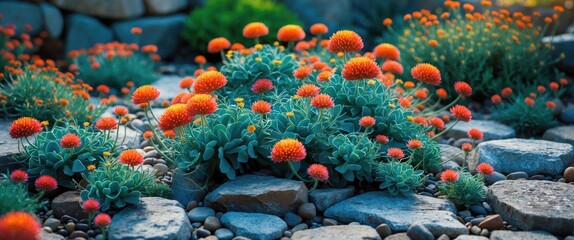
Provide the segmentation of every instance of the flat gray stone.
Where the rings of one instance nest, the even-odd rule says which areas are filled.
[[[305,230],[295,232],[291,238],[293,240],[304,240],[327,239],[336,239],[357,240],[361,240],[368,239],[372,240],[381,239],[381,238],[375,229],[369,226],[361,225],[340,225],[336,226],[329,226]]]
[[[18,142],[16,139],[12,139],[9,134],[8,130],[12,121],[1,118],[0,121],[0,172],[4,173],[8,170],[12,170],[21,167],[21,164],[16,161],[15,156],[19,153],[18,146]]]
[[[466,235],[461,235],[454,239],[455,240],[488,240],[488,238],[482,236]]]
[[[441,152],[441,162],[444,162],[453,161],[459,165],[461,165],[464,161],[464,152],[459,148],[446,144],[439,144],[439,145]]]
[[[66,24],[67,29],[66,46],[66,52],[73,50],[82,49],[86,49],[91,47],[97,43],[105,43],[113,41],[114,39],[112,31],[98,20],[92,17],[80,14],[72,14],[67,17]]]
[[[148,13],[160,15],[172,13],[182,9],[188,6],[189,2],[188,0],[145,0],[146,9]]]
[[[287,225],[283,220],[276,216],[272,215],[257,213],[227,212],[221,218],[222,224],[234,232],[236,236],[241,236],[253,239],[269,240],[274,239],[278,239],[283,236],[283,232],[287,230]]]
[[[132,147],[139,146],[139,140],[140,134],[136,131],[128,127],[127,129],[124,125],[117,127],[119,128],[110,132],[110,136],[115,139],[117,134],[118,142],[119,143],[123,143],[123,145],[125,145],[129,147]]]
[[[533,230],[542,230],[559,235],[566,235],[571,234],[574,227],[574,185],[556,182],[546,181],[510,180],[504,180],[496,183],[489,187],[487,195],[487,201],[495,212],[500,214],[504,220],[517,227],[522,230],[528,231]]]
[[[52,0],[52,2],[60,8],[97,17],[113,19],[129,19],[143,15],[145,11],[143,0],[84,0],[80,1],[74,0]]]
[[[475,128],[481,130],[483,133],[484,141],[492,140],[513,138],[516,134],[514,130],[510,127],[502,124],[495,121],[483,120],[472,120],[468,122],[459,122],[450,130],[446,133],[446,137],[463,138],[468,138],[468,130]],[[449,128],[454,122],[445,124],[445,128]]]
[[[61,235],[54,233],[49,233],[43,230],[42,230],[39,235],[40,239],[43,240],[65,240],[66,238]]]
[[[309,202],[314,203],[318,211],[323,212],[329,207],[344,200],[353,196],[355,189],[353,186],[349,186],[349,187],[337,189],[338,188],[318,189],[314,190],[313,192],[309,193]]]
[[[539,174],[550,175],[557,175],[562,173],[567,166],[574,165],[574,148],[569,144],[553,142],[544,140],[524,139],[512,138],[514,139],[497,140],[480,143],[473,157],[469,158],[469,163],[470,169],[474,169],[478,164],[486,162],[492,165],[496,171],[506,174],[521,171],[525,172],[530,176]]]
[[[542,231],[514,231],[498,230],[492,232],[490,238],[492,240],[521,240],[525,239],[532,240],[559,240],[556,237],[546,232]]]
[[[557,127],[547,130],[544,134],[542,138],[545,140],[557,142],[566,143],[574,145],[574,126],[559,126],[561,127]]]
[[[383,223],[387,224],[393,232],[405,232],[412,223],[421,223],[432,232],[435,237],[444,234],[454,237],[464,234],[468,234],[467,228],[457,220],[455,215],[456,209],[453,203],[445,200],[420,195],[416,195],[407,197],[403,196],[393,196],[386,192],[377,191],[365,193],[343,201],[330,207],[325,211],[324,216],[345,223],[356,222],[373,227],[375,227]]]
[[[83,211],[82,205],[81,207],[82,199],[79,191],[68,191],[59,195],[53,199],[51,206],[55,216],[58,218],[60,218],[65,215],[67,215],[77,219],[85,219],[89,216]]]
[[[223,184],[207,195],[204,199],[206,206],[225,212],[232,211],[271,214],[279,216],[283,216],[287,212],[296,210],[299,206],[308,201],[308,189],[302,182],[286,179],[277,178],[269,176],[261,176],[252,174],[240,176]]]
[[[61,12],[58,8],[51,4],[47,3],[40,3],[39,5],[42,12],[43,20],[43,27],[48,33],[50,37],[55,39],[59,38],[63,30],[64,26],[64,20],[63,16]]]
[[[42,13],[40,7],[36,4],[26,2],[18,1],[0,1],[0,13],[4,16],[0,20],[0,26],[5,26],[9,24],[14,24],[16,28],[15,34],[18,35],[22,33],[27,33],[33,36],[40,32],[43,24]],[[30,25],[32,28],[32,32],[25,29],[25,25]]]
[[[140,205],[127,207],[113,216],[112,223],[109,228],[109,240],[152,239],[162,240],[175,239],[189,239],[191,236],[192,228],[184,209],[177,201],[165,199],[157,197],[142,197]]]

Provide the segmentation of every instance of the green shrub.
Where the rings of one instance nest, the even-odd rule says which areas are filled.
[[[16,183],[9,180],[8,176],[4,175],[0,175],[0,216],[1,216],[8,212],[15,211],[23,211],[27,212],[34,213],[39,206],[34,198],[29,195],[26,183]]]
[[[445,183],[439,186],[440,193],[447,196],[447,198],[453,200],[455,203],[463,205],[467,207],[472,204],[481,203],[485,199],[486,195],[485,187],[483,181],[483,175],[481,174],[472,175],[467,170],[462,170],[457,173],[459,173],[459,177],[457,181]]]
[[[414,194],[414,190],[419,187],[423,184],[423,170],[417,170],[411,165],[407,163],[391,161],[387,163],[381,163],[377,165],[377,181],[381,181],[380,189],[386,189],[393,195],[401,194],[404,195],[410,195]]]
[[[275,41],[275,34],[280,27],[287,24],[295,24],[302,25],[296,14],[290,11],[285,5],[272,0],[211,0],[206,2],[203,7],[192,10],[184,26],[182,33],[183,37],[189,42],[191,48],[200,50],[205,52],[209,41],[214,38],[219,36],[227,38],[232,43],[238,42],[248,46],[252,46],[254,41],[243,38],[242,31],[244,26],[251,22],[263,22],[269,27],[269,35],[260,39],[262,43],[270,43]]]

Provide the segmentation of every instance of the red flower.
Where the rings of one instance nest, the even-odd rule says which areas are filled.
[[[327,181],[329,177],[329,173],[327,168],[323,165],[319,164],[311,164],[307,170],[307,174],[308,173],[310,177],[318,181]]]
[[[513,91],[511,88],[507,87],[505,88],[501,91],[501,96],[504,98],[508,98],[511,93],[512,95]]]
[[[423,145],[421,141],[414,139],[407,141],[407,147],[410,149],[419,149],[423,147]]]
[[[158,123],[159,127],[164,131],[171,130],[177,127],[183,126],[193,121],[194,115],[190,114],[187,109],[186,104],[175,104],[165,109],[165,112],[161,116]],[[144,136],[145,139],[145,133]]]
[[[147,131],[142,134],[142,135],[144,139],[148,139],[153,137],[153,132],[149,131]]]
[[[254,102],[252,105],[252,110],[257,113],[263,114],[267,114],[271,112],[271,104],[266,101],[262,100],[261,100]]]
[[[322,82],[329,81],[329,80],[331,77],[333,73],[329,71],[324,71],[320,72],[317,76],[317,80],[318,82]]]
[[[441,173],[441,181],[446,182],[455,182],[458,180],[459,176],[458,172],[454,171],[456,170],[448,169],[450,170],[446,170]]]
[[[213,113],[218,110],[218,105],[215,99],[211,95],[203,94],[196,94],[187,101],[186,106],[188,111],[193,115],[208,115]]]
[[[120,154],[118,158],[121,163],[131,166],[139,165],[143,163],[144,157],[145,156],[135,149],[130,149],[126,150],[121,153]]]
[[[319,94],[312,98],[310,104],[314,107],[318,109],[331,108],[335,105],[334,104],[333,100],[329,95],[325,94]]]
[[[150,85],[145,85],[140,87],[135,90],[132,96],[132,100],[131,100],[133,104],[140,104],[149,102],[154,100],[158,98],[160,94],[160,93],[157,88],[154,87]]]
[[[61,138],[60,143],[61,147],[66,148],[73,148],[81,146],[81,140],[79,136],[75,134],[69,133],[67,133]]]
[[[304,67],[300,67],[294,70],[293,75],[296,79],[303,80],[309,76],[312,72],[312,68],[311,68],[308,66],[302,66]]]
[[[96,212],[99,211],[100,207],[100,204],[98,200],[94,199],[88,199],[82,203],[82,208],[86,213],[91,214]]]
[[[259,79],[253,84],[251,89],[253,93],[259,94],[272,90],[274,87],[273,83],[271,80],[267,79]]]
[[[439,130],[443,130],[445,126],[445,124],[443,120],[437,117],[433,117],[428,120],[428,121],[430,125],[438,129]]]
[[[111,117],[103,117],[96,122],[96,128],[99,130],[105,131],[106,130],[111,130],[116,129],[118,125],[118,121],[115,118]]]
[[[10,178],[11,180],[17,183],[23,183],[27,182],[28,178],[28,174],[25,171],[21,170],[15,170],[11,173]]]
[[[554,102],[552,101],[547,101],[546,104],[547,108],[552,109],[554,109],[556,106]]]
[[[114,113],[118,116],[122,116],[127,115],[129,111],[128,110],[125,106],[116,106],[114,109]]]
[[[382,144],[385,144],[389,142],[389,138],[387,136],[383,135],[377,135],[376,137],[376,141]]]
[[[104,85],[101,85],[97,86],[96,90],[101,93],[106,94],[108,94],[110,92],[110,88],[108,86]]]
[[[385,72],[389,72],[395,74],[402,75],[404,72],[403,66],[399,62],[391,60],[387,60],[382,64],[381,69]]]
[[[106,227],[110,224],[112,220],[110,216],[108,214],[104,213],[99,213],[94,219],[94,224],[99,227],[102,228]]]
[[[537,86],[537,91],[540,93],[545,93],[546,92],[546,88],[543,86]]]
[[[387,150],[387,154],[390,158],[397,159],[401,159],[405,157],[403,150],[399,148],[390,148]]]
[[[271,157],[273,161],[277,163],[282,162],[293,161],[298,162],[306,158],[306,150],[303,144],[299,141],[295,139],[288,138],[278,141],[273,147],[271,153]]]
[[[477,172],[481,173],[485,175],[492,175],[494,171],[494,169],[490,164],[486,163],[480,163],[476,168]]]
[[[176,137],[176,134],[174,130],[167,130],[169,131],[164,131],[164,133],[165,137],[172,138],[172,139]]]
[[[230,41],[223,37],[217,37],[219,38],[215,38],[209,41],[207,48],[208,52],[211,53],[217,53],[226,49],[230,48],[231,44]]]
[[[194,58],[194,62],[200,65],[202,65],[206,63],[207,62],[206,58],[202,55],[198,55]]]
[[[483,139],[483,132],[478,129],[474,128],[468,130],[468,134],[469,138],[473,139],[474,140],[479,140]]]
[[[16,139],[20,138],[27,137],[34,135],[42,131],[42,126],[41,122],[34,118],[28,117],[22,117],[13,121],[9,129],[9,134],[12,138]]]
[[[467,107],[460,105],[455,105],[450,109],[451,115],[452,113],[457,120],[458,120],[467,122],[471,120],[472,116],[471,112],[470,111]]]
[[[534,99],[530,98],[531,97],[526,97],[524,100],[525,103],[529,106],[533,106],[535,103]]]
[[[259,22],[254,22],[247,24],[243,29],[243,36],[246,38],[255,38],[264,36],[268,35],[269,31],[268,27],[263,23]]]
[[[194,85],[194,92],[197,93],[208,94],[219,89],[223,87],[227,84],[227,80],[225,76],[221,72],[215,71],[207,71],[198,76]]]
[[[445,89],[440,88],[436,90],[436,95],[441,99],[445,99],[449,96],[448,95]]]
[[[37,219],[31,213],[14,211],[13,212],[9,212],[0,217],[0,239],[11,240],[40,240],[39,234],[41,230],[41,226]]]
[[[44,176],[40,176],[35,182],[35,187],[40,190],[47,192],[57,189],[58,185],[57,181],[52,176],[46,175],[42,175]]]
[[[138,27],[135,27],[131,28],[130,32],[135,35],[138,35],[142,33],[142,29]]]
[[[463,143],[461,147],[462,150],[466,152],[468,152],[472,151],[473,147],[472,144],[468,143]]]
[[[371,127],[375,125],[376,121],[373,117],[369,116],[365,116],[361,118],[359,122],[359,125],[365,128],[367,128]]]
[[[501,102],[502,100],[500,96],[501,95],[495,94],[497,95],[493,95],[491,98],[492,103],[496,105],[497,104]]]
[[[291,25],[286,25],[280,28],[277,33],[277,39],[281,41],[297,41],[302,40],[304,39],[306,35],[304,30],[299,26],[290,24]]]
[[[191,88],[194,82],[194,79],[191,77],[186,77],[181,80],[180,80],[179,84],[180,88],[184,89],[188,89]]]
[[[458,81],[460,82],[455,82],[454,87],[455,91],[459,94],[463,96],[471,96],[472,94],[472,89],[470,85],[468,83]]]
[[[319,94],[320,90],[316,85],[312,84],[305,84],[298,88],[296,95],[300,97],[311,97],[316,95]]]
[[[328,33],[328,27],[324,24],[320,23],[316,23],[311,26],[310,29],[311,34],[318,35],[320,35]]]
[[[373,52],[376,57],[390,60],[399,61],[400,59],[400,52],[398,48],[393,45],[387,43],[383,43],[378,45],[374,48]]]
[[[549,85],[550,89],[555,92],[556,91],[559,89],[559,84],[556,82],[551,82]]]
[[[345,64],[341,73],[343,77],[347,80],[357,80],[370,79],[375,78],[381,74],[381,71],[377,65],[377,63],[371,59],[366,57],[357,57],[351,59]]]
[[[360,51],[363,47],[363,42],[361,37],[356,33],[352,31],[346,30],[341,30],[333,34],[329,40],[328,45],[328,50],[333,53],[337,53],[341,52],[345,53],[350,52],[356,52]]]
[[[414,67],[411,70],[411,74],[413,78],[427,84],[436,86],[440,84],[441,80],[441,75],[439,69],[434,66],[430,64],[426,63],[421,63],[423,64],[418,64]]]

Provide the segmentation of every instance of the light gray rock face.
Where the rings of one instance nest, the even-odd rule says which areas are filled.
[[[362,240],[366,239],[375,240],[380,240],[381,238],[375,229],[369,226],[361,225],[339,225],[335,226],[329,226],[305,230],[295,232],[291,238],[293,240],[304,240],[327,239],[335,239],[358,240]]]
[[[521,171],[525,172],[530,176],[538,174],[555,175],[561,174],[566,167],[574,164],[574,148],[569,144],[560,143],[543,140],[525,139],[515,139],[496,140],[480,143],[474,155],[469,162],[470,169],[474,169],[478,164],[486,162],[492,165],[496,171],[507,174],[509,173]]]
[[[182,207],[177,201],[165,199],[157,197],[142,197],[140,205],[127,207],[113,216],[112,223],[109,228],[109,240],[115,240],[158,239],[156,240],[181,239],[190,239],[192,228],[187,215]]]
[[[27,33],[33,36],[40,32],[42,28],[43,24],[42,13],[40,7],[36,4],[26,2],[18,1],[0,1],[0,13],[4,16],[0,20],[0,26],[5,26],[9,24],[13,24],[17,27],[15,32],[17,35],[21,33]],[[32,30],[30,31],[25,28],[25,25],[28,25],[32,27]]]
[[[66,23],[67,27],[66,48],[66,52],[73,50],[90,48],[97,43],[105,43],[113,41],[114,39],[112,31],[98,20],[92,17],[80,14],[72,14],[67,17]]]
[[[113,130],[110,134],[110,136],[115,139],[117,134],[117,136],[118,142],[129,147],[139,146],[139,133],[128,127],[127,129],[125,126],[121,126],[117,128],[119,129]]]
[[[446,133],[446,137],[463,138],[468,138],[468,130],[475,128],[481,130],[483,133],[484,141],[492,140],[513,138],[516,134],[514,130],[510,127],[502,124],[495,121],[483,120],[472,120],[468,122],[459,122],[450,130]],[[451,127],[453,123],[447,123],[445,128]]]
[[[412,223],[421,223],[432,232],[435,237],[444,234],[454,237],[464,234],[468,234],[467,228],[457,220],[455,215],[456,209],[453,203],[445,200],[420,195],[416,195],[408,197],[400,196],[393,196],[385,192],[368,192],[343,201],[330,207],[325,211],[324,216],[344,223],[355,222],[375,227],[383,223],[387,224],[393,232],[405,232]]]
[[[145,4],[147,12],[153,14],[157,14],[159,15],[172,13],[182,9],[188,6],[190,1],[186,0],[145,0]]]
[[[54,233],[49,233],[43,230],[42,230],[39,235],[40,239],[43,240],[65,240],[66,238],[61,235]]]
[[[441,162],[453,161],[458,164],[461,165],[464,161],[464,153],[460,148],[454,147],[450,145],[444,144],[439,144],[439,145],[441,152]]]
[[[16,161],[15,156],[19,153],[18,146],[19,145],[17,140],[11,138],[9,134],[9,129],[11,124],[11,120],[0,119],[0,172],[5,173],[9,170],[20,168],[21,164]]]
[[[352,185],[348,187],[339,189],[334,188],[324,189],[317,189],[310,193],[309,194],[309,202],[314,203],[318,211],[323,212],[329,207],[344,200],[353,196],[355,189]]]
[[[161,100],[166,100],[172,98],[178,94],[179,93],[184,91],[179,87],[179,83],[180,81],[183,77],[175,75],[162,75],[156,82],[151,85],[155,87],[161,92],[161,94],[159,98]],[[159,117],[159,114],[155,116]],[[154,114],[156,114],[155,111]]]
[[[492,232],[490,238],[492,240],[521,240],[525,239],[532,240],[558,240],[558,238],[546,232],[540,231],[514,231],[498,230]]]
[[[488,238],[482,236],[466,235],[462,235],[454,239],[457,240],[488,240]]]
[[[272,215],[257,213],[227,212],[221,218],[222,224],[234,232],[236,236],[241,236],[253,239],[269,240],[282,238],[283,232],[287,230],[287,224],[279,217]]]
[[[60,8],[93,16],[112,19],[129,19],[143,15],[145,11],[143,0],[84,0],[80,1],[74,0],[52,0],[52,2]]]
[[[272,214],[278,216],[282,216],[287,212],[296,210],[299,206],[308,201],[308,189],[302,182],[292,180],[276,178],[268,176],[250,175],[244,175],[238,177],[223,184],[207,195],[204,199],[206,206],[225,212],[231,211]]]
[[[40,3],[39,5],[41,9],[43,18],[43,26],[46,30],[51,38],[59,38],[63,30],[64,24],[64,20],[63,16],[61,12],[58,8],[51,4],[47,3]]]
[[[564,143],[573,144],[574,146],[574,126],[559,126],[561,127],[556,127],[548,130],[544,133],[543,138],[545,140]]]
[[[517,227],[522,230],[528,231],[533,230],[542,230],[559,235],[566,235],[571,234],[574,227],[574,185],[562,183],[546,181],[509,180],[496,183],[489,187],[487,198],[487,202],[492,206],[493,210],[501,215],[504,220]]]
[[[173,171],[172,180],[172,186],[171,184],[173,199],[174,199],[184,206],[186,206],[189,202],[194,201],[198,202],[202,200],[206,193],[206,190],[202,188],[205,183],[205,175],[197,170],[194,174],[189,174],[182,171],[182,170],[178,168]]]

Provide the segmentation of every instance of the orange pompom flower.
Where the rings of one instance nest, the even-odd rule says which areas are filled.
[[[181,80],[180,79],[179,85],[181,89],[189,89],[193,86],[194,80],[192,77],[186,77]]]
[[[377,65],[375,61],[366,57],[357,57],[351,59],[345,64],[341,73],[343,77],[347,80],[357,80],[370,79],[375,78],[381,74],[381,71]]]
[[[448,96],[447,91],[444,89],[442,88],[440,88],[436,90],[436,95],[441,99],[446,99]]]
[[[178,103],[171,106],[165,109],[165,112],[161,116],[158,124],[160,128],[164,131],[171,130],[177,127],[183,126],[193,121],[194,115],[190,114],[185,104]]]
[[[406,145],[410,149],[419,149],[423,147],[423,145],[421,141],[420,140],[412,139],[413,140],[409,140]]]
[[[147,131],[143,133],[142,136],[144,139],[149,139],[153,137],[153,132],[151,131]]]
[[[482,140],[483,138],[483,132],[478,129],[474,128],[472,128],[468,130],[468,135],[470,139],[475,140]]]
[[[138,35],[142,34],[142,29],[138,27],[132,27],[130,31],[132,33],[130,34]]]
[[[494,171],[494,168],[488,163],[480,163],[476,168],[477,172],[478,172],[485,175],[492,175]]]
[[[363,47],[363,42],[361,37],[356,33],[352,31],[348,30],[341,30],[333,34],[329,40],[328,45],[328,50],[333,53],[337,53],[341,52],[345,53],[352,52],[356,52],[360,51]]]
[[[383,25],[386,26],[387,26],[391,25],[393,21],[391,21],[393,20],[389,18],[385,18],[383,21]]]
[[[463,143],[461,147],[462,150],[466,152],[468,152],[472,151],[473,147],[474,146],[470,143]]]
[[[546,104],[547,108],[552,109],[553,109],[557,106],[556,105],[553,101],[547,101]]]
[[[317,76],[317,81],[320,82],[324,82],[329,81],[331,77],[334,74],[330,71],[324,71],[320,72]]]
[[[400,52],[398,48],[391,44],[385,43],[383,43],[378,45],[374,48],[373,52],[376,57],[385,59],[390,60],[399,61],[400,59]]]
[[[21,170],[17,169],[19,170],[14,170],[10,175],[10,179],[14,182],[19,183],[23,183],[27,182],[28,178],[28,174],[25,171]]]
[[[265,79],[259,79],[253,84],[251,89],[253,93],[259,94],[264,93],[273,89],[274,87],[273,83],[271,80],[267,79],[263,78]]]
[[[217,53],[222,51],[231,47],[231,45],[230,41],[223,37],[217,37],[219,38],[215,38],[209,41],[207,48],[208,52],[211,53]]]
[[[35,182],[35,187],[39,190],[47,192],[52,191],[57,189],[58,185],[56,179],[51,176],[47,175],[42,175],[44,176],[40,176]]]
[[[531,105],[532,107],[535,103],[534,99],[530,98],[531,97],[526,97],[524,100],[524,101],[527,105],[531,107]]]
[[[389,142],[389,138],[387,136],[383,135],[377,135],[376,138],[376,140],[378,143],[385,144]]]
[[[22,117],[13,121],[9,129],[9,134],[12,138],[16,139],[20,138],[29,137],[41,132],[42,130],[42,126],[41,122],[34,118],[28,117]]]
[[[227,78],[221,72],[215,71],[208,71],[198,76],[193,87],[195,93],[204,94],[208,94],[219,89],[223,88],[227,83]]]
[[[277,39],[281,41],[296,41],[303,40],[306,36],[305,32],[300,26],[296,25],[289,24],[282,27],[278,30],[277,35]]]
[[[501,102],[502,101],[502,97],[501,99],[500,95],[496,94],[495,96],[494,94],[491,98],[491,102],[496,105],[497,104]]]
[[[430,64],[426,63],[421,63],[423,64],[418,64],[414,67],[411,70],[411,74],[413,78],[427,84],[436,86],[440,84],[441,80],[441,75],[439,69],[434,66]]]
[[[246,38],[256,38],[268,35],[269,34],[269,30],[267,26],[264,23],[260,22],[254,22],[247,24],[243,29],[243,36]]]
[[[89,214],[96,213],[100,208],[100,203],[98,200],[94,199],[86,199],[82,204],[82,208],[84,211],[85,212]]]
[[[428,120],[429,124],[439,130],[443,130],[445,126],[445,124],[443,120],[437,117],[433,117]]]
[[[459,176],[458,172],[454,171],[456,170],[449,169],[444,171],[441,174],[441,181],[446,182],[455,182],[458,180]]]
[[[334,103],[332,98],[329,95],[325,94],[319,94],[312,98],[310,104],[314,107],[318,109],[321,109],[330,108],[334,107]]]
[[[303,66],[294,70],[293,75],[296,79],[303,80],[307,78],[312,72],[313,69],[311,67],[307,66]]]
[[[252,108],[253,112],[259,113],[264,115],[270,113],[271,111],[271,105],[269,102],[262,100],[258,100],[260,101],[257,101],[252,104]]]
[[[111,130],[116,129],[118,125],[118,121],[115,118],[111,117],[103,117],[97,121],[95,126],[96,126],[97,129],[103,131],[107,130]]]
[[[133,94],[131,100],[133,104],[138,104],[147,103],[154,100],[158,98],[160,94],[159,90],[153,86],[149,85],[145,85],[136,89]]]
[[[118,116],[123,116],[128,114],[129,110],[124,106],[115,106],[113,112],[114,110],[114,113]]]
[[[296,95],[300,97],[312,97],[318,94],[319,94],[320,90],[316,85],[312,84],[305,84],[298,88]]]
[[[207,62],[206,58],[204,58],[206,57],[202,55],[198,55],[194,58],[194,62],[200,65],[206,64]]]
[[[320,35],[328,33],[328,28],[325,24],[321,23],[316,23],[311,26],[310,29],[311,34],[318,35]]]
[[[129,149],[122,152],[121,152],[118,158],[119,161],[123,164],[131,166],[134,166],[142,164],[144,159],[144,155],[135,149]]]
[[[467,122],[471,120],[472,116],[471,112],[470,111],[467,107],[460,105],[454,105],[450,110],[451,114],[458,120]]]
[[[371,127],[375,125],[376,121],[373,117],[369,116],[363,116],[359,121],[359,125],[365,128],[367,128]]]
[[[455,91],[459,94],[465,97],[473,95],[472,94],[472,88],[468,83],[459,81],[460,82],[455,82],[454,87]]]
[[[103,94],[109,94],[110,92],[110,88],[108,86],[104,85],[98,85],[96,88],[97,91]]]
[[[110,216],[108,214],[104,213],[99,213],[101,214],[96,215],[96,217],[94,217],[94,224],[99,227],[101,228],[105,228],[106,227],[110,224],[112,220]]]
[[[511,93],[512,95],[513,91],[510,87],[508,87],[504,88],[501,92],[501,96],[504,98],[508,98],[510,95]]]
[[[303,144],[299,141],[295,139],[288,138],[278,141],[273,147],[271,153],[271,157],[274,162],[278,163],[282,162],[293,161],[298,162],[306,158],[306,150]]]
[[[13,211],[0,216],[0,239],[11,240],[40,240],[41,225],[35,217],[31,214],[27,212]]]
[[[204,94],[196,94],[187,101],[186,105],[187,111],[193,115],[208,115],[213,113],[218,110],[218,105],[215,99],[215,98],[210,95]]]
[[[397,159],[401,159],[405,157],[403,150],[399,148],[390,148],[387,150],[387,154],[390,158]]]
[[[381,65],[381,68],[384,72],[388,72],[399,75],[402,75],[404,71],[402,64],[399,63],[399,62],[391,60],[387,60]]]
[[[60,146],[64,148],[73,148],[81,146],[81,140],[79,136],[75,134],[71,133],[67,133],[61,138],[60,142]]]
[[[329,173],[327,167],[323,166],[325,165],[317,164],[312,164],[308,167],[307,172],[310,177],[318,181],[327,181],[329,178]]]

